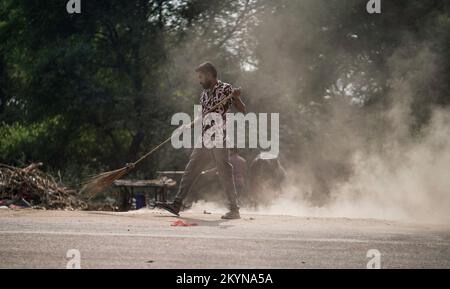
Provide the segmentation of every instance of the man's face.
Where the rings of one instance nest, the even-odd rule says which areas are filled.
[[[197,72],[198,77],[200,85],[205,89],[210,89],[213,84],[215,79],[214,78],[210,73]]]

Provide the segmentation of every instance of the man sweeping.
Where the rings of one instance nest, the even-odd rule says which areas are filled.
[[[180,183],[179,189],[173,203],[157,203],[158,207],[162,208],[178,216],[183,204],[183,200],[189,193],[198,175],[203,171],[210,161],[214,161],[219,174],[219,179],[227,197],[229,208],[229,212],[222,216],[222,219],[239,219],[240,217],[236,190],[233,175],[233,168],[229,161],[229,152],[225,145],[225,141],[226,133],[225,116],[233,104],[239,112],[246,113],[246,108],[240,97],[240,90],[233,88],[230,84],[223,82],[218,79],[217,71],[212,63],[207,62],[200,65],[196,70],[200,84],[203,88],[200,98],[200,103],[202,107],[202,116],[204,117],[209,113],[217,113],[222,116],[224,123],[223,128],[224,132],[222,137],[224,144],[222,148],[217,147],[207,148],[203,146],[200,148],[194,148]],[[202,130],[203,134],[211,127],[202,123]],[[233,95],[230,99],[219,105],[217,105],[230,95]]]

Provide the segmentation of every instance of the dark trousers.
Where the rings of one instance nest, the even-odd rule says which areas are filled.
[[[226,194],[229,204],[230,209],[237,209],[238,207],[237,195],[233,177],[233,168],[229,161],[229,151],[225,148],[195,148],[191,155],[180,183],[180,187],[174,201],[180,204],[190,191],[196,180],[199,175],[212,160],[214,161],[218,170],[220,183]]]

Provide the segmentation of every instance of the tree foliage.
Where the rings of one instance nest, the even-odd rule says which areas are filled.
[[[366,1],[354,0],[284,0],[278,1],[256,0],[178,0],[82,1],[82,14],[67,14],[64,1],[0,0],[0,161],[13,164],[41,161],[71,177],[118,166],[133,160],[170,134],[170,117],[177,111],[191,111],[198,97],[192,70],[200,61],[211,60],[216,63],[223,79],[243,85],[251,111],[282,112],[282,155],[287,159],[298,156],[298,149],[317,146],[314,136],[334,128],[328,125],[332,118],[330,103],[340,102],[349,115],[386,111],[392,101],[389,97],[393,78],[409,77],[391,68],[396,65],[394,56],[417,57],[417,51],[424,49],[440,58],[432,79],[415,80],[414,96],[410,105],[415,119],[412,127],[419,128],[428,121],[430,108],[434,105],[446,106],[450,100],[450,10],[448,1],[383,1],[383,14],[370,16],[365,9]],[[148,161],[140,173],[148,177],[157,169],[175,169],[183,166],[187,154],[167,147]],[[334,159],[325,154],[321,156],[327,160]]]

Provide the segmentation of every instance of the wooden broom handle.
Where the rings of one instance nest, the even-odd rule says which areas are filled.
[[[170,137],[166,139],[162,142],[153,148],[152,150],[145,154],[143,156],[133,163],[132,162],[133,166],[135,166],[141,162],[149,156],[160,148],[165,144],[171,140],[172,136],[172,134]],[[223,99],[204,114],[209,114],[227,101],[231,99],[233,96],[233,92],[232,92]],[[195,120],[194,120],[188,125],[191,126],[194,124]]]

